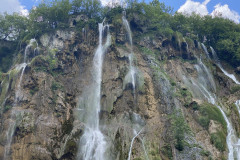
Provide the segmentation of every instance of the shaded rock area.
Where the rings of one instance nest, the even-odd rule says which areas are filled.
[[[112,36],[112,44],[104,55],[101,94],[100,128],[106,139],[107,145],[106,160],[127,160],[132,138],[136,135],[135,131],[142,131],[135,139],[131,154],[131,159],[139,160],[146,159],[156,160],[161,159],[165,160],[174,159],[182,160],[195,159],[216,159],[227,158],[227,148],[220,150],[216,147],[211,139],[211,135],[222,129],[222,124],[210,119],[207,128],[200,124],[199,120],[202,116],[198,107],[204,104],[204,99],[196,96],[189,90],[183,81],[183,75],[190,79],[190,77],[197,77],[196,65],[200,56],[210,69],[217,87],[215,93],[224,105],[224,109],[232,123],[237,134],[240,134],[239,116],[234,103],[240,95],[240,90],[234,90],[235,84],[224,75],[205,55],[195,39],[191,45],[184,41],[180,43],[175,36],[168,38],[159,35],[151,36],[143,34],[148,31],[136,14],[133,19],[130,23],[133,28],[134,56],[134,65],[136,69],[136,89],[130,82],[124,86],[124,80],[129,70],[129,63],[128,55],[130,51],[125,32],[123,26],[115,26],[110,23],[110,32]],[[5,151],[8,143],[9,126],[10,122],[16,122],[8,155],[8,159],[17,160],[30,160],[34,159],[45,160],[71,160],[76,159],[80,138],[84,131],[85,124],[81,119],[80,100],[87,90],[92,77],[92,66],[94,53],[98,44],[98,32],[92,31],[79,33],[74,28],[75,22],[87,20],[83,15],[79,17],[73,17],[71,22],[72,30],[59,30],[54,33],[42,35],[38,42],[41,49],[39,54],[32,58],[24,71],[20,87],[21,91],[21,98],[16,102],[16,93],[20,82],[21,70],[17,72],[14,67],[0,79],[1,126],[0,131],[0,159],[6,158]],[[174,118],[182,116],[189,132],[173,124]],[[180,140],[174,133],[179,131],[182,136]],[[137,38],[136,33],[142,33],[141,38]],[[20,118],[15,117],[20,112]],[[240,72],[237,67],[236,73]]]

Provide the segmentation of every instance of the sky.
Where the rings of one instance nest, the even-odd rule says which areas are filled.
[[[237,23],[239,23],[240,21],[240,0],[187,0],[160,0],[160,2],[164,2],[167,6],[170,6],[174,8],[174,11],[182,12],[184,14],[189,15],[193,12],[197,13],[203,16],[208,14],[213,16],[221,16],[225,18],[228,18],[232,20]],[[29,13],[28,12],[32,7],[37,5],[41,0],[0,0],[0,11],[1,13],[6,12],[10,13],[15,12],[19,12],[25,16]],[[150,1],[152,0],[145,0],[145,2]],[[101,0],[105,2],[107,0]]]

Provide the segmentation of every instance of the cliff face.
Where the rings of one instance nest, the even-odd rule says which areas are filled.
[[[227,158],[229,146],[226,142],[228,128],[220,110],[209,101],[212,96],[221,107],[233,127],[235,135],[240,134],[239,116],[237,108],[234,104],[240,97],[239,87],[221,71],[219,67],[210,59],[209,60],[198,42],[194,41],[188,43],[184,40],[178,41],[174,36],[170,38],[143,33],[138,30],[132,31],[133,39],[133,48],[130,42],[126,27],[110,25],[111,43],[104,54],[102,70],[101,93],[101,109],[99,113],[100,119],[99,126],[106,142],[104,155],[105,159],[133,159],[206,159],[210,157],[214,159]],[[44,35],[38,40],[38,48],[36,53],[36,44],[29,46],[27,52],[28,62],[26,66],[16,65],[7,73],[2,75],[1,82],[1,100],[0,159],[26,160],[35,159],[49,160],[54,159],[76,159],[82,146],[80,140],[86,129],[85,101],[94,101],[90,96],[91,83],[94,79],[93,71],[94,57],[99,41],[98,32],[89,29],[79,33],[74,28]],[[133,81],[128,75],[131,69],[130,62],[134,68],[135,86]],[[103,31],[103,43],[107,41],[107,32]],[[129,53],[133,53],[133,59],[129,58]],[[215,113],[218,117],[210,116]]]

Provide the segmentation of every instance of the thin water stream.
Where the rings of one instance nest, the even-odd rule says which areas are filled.
[[[31,39],[29,43],[26,47],[24,53],[24,60],[22,64],[17,65],[15,69],[18,71],[21,71],[20,78],[17,84],[16,90],[15,93],[15,97],[13,107],[11,111],[11,116],[10,120],[6,134],[7,139],[6,144],[4,148],[4,160],[12,159],[9,156],[11,145],[14,133],[16,128],[17,122],[21,120],[22,111],[18,109],[18,105],[19,101],[23,98],[23,95],[21,86],[24,73],[25,70],[28,64],[28,57],[30,53],[31,49],[30,49],[36,42],[37,46],[34,50],[38,47],[38,45],[35,39]]]
[[[99,124],[99,114],[101,107],[100,100],[101,102],[101,91],[102,73],[102,69],[104,58],[104,54],[111,43],[111,37],[109,31],[109,26],[104,24],[104,20],[102,23],[99,23],[99,43],[93,58],[92,78],[92,82],[88,89],[89,92],[87,93],[86,98],[87,97],[83,103],[80,104],[84,105],[78,107],[82,107],[84,106],[84,110],[83,110],[85,118],[85,129],[80,141],[77,159],[82,160],[82,159],[87,160],[104,160],[106,159],[105,155],[105,151],[107,143],[103,134],[100,129]],[[103,37],[105,29],[107,29],[107,39],[105,43],[103,45]]]
[[[235,160],[237,156],[236,154],[236,150],[239,149],[235,147],[237,142],[238,141],[233,128],[225,113],[221,107],[219,105],[217,101],[218,101],[213,89],[215,85],[214,81],[211,80],[213,79],[212,75],[208,69],[201,61],[201,59],[199,59],[198,64],[195,65],[198,75],[197,78],[190,77],[187,79],[190,79],[190,83],[186,81],[186,80],[183,76],[183,79],[185,83],[188,87],[194,94],[197,93],[198,95],[198,97],[204,97],[202,98],[207,99],[208,102],[216,106],[221,112],[227,125],[227,136],[226,140],[228,149],[229,150],[228,155],[228,159],[230,160],[234,160],[235,157]]]

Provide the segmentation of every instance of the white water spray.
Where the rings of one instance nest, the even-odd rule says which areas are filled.
[[[20,78],[18,83],[17,88],[15,95],[15,106],[17,102],[21,99],[22,99],[22,95],[23,95],[22,93],[21,86],[24,73],[29,61],[28,57],[31,51],[31,47],[34,46],[34,42],[37,45],[35,49],[34,48],[34,55],[36,54],[35,52],[39,51],[38,50],[38,44],[36,40],[37,39],[31,39],[29,43],[26,47],[24,53],[24,62],[16,67],[17,70],[22,70],[21,73]]]
[[[16,107],[12,108],[10,121],[7,132],[6,133],[7,141],[4,150],[4,160],[8,160],[10,151],[10,149],[13,137],[16,127],[17,123],[19,120],[19,115],[21,118],[21,114],[22,112],[17,109],[17,105],[20,99],[22,99],[23,96],[21,86],[22,81],[25,69],[28,64],[28,56],[30,52],[31,48],[36,42],[37,46],[35,49],[38,48],[38,44],[37,43],[35,39],[31,39],[29,43],[26,47],[24,53],[24,62],[18,65],[17,65],[15,69],[18,71],[22,70],[20,76],[19,82],[17,83],[17,87],[15,93],[14,106]]]
[[[210,60],[210,58],[209,53],[206,47],[203,43],[201,43],[202,47],[203,48],[205,53]]]
[[[123,24],[127,32],[128,37],[130,44],[130,54],[128,55],[129,61],[129,71],[127,75],[127,79],[129,76],[128,76],[129,74],[131,78],[131,82],[133,87],[133,89],[135,93],[136,82],[135,78],[136,74],[136,70],[133,64],[134,53],[133,52],[133,48],[132,35],[130,27],[128,22],[126,18],[126,13],[124,10],[122,18]]]
[[[209,84],[212,85],[211,82],[211,78],[212,76],[210,72],[206,66],[204,68],[204,64],[199,61],[198,60],[198,64],[194,66],[197,70],[198,76],[196,79],[192,77],[189,77],[190,81],[187,81],[184,75],[183,76],[183,81],[187,87],[189,87],[190,90],[192,90],[193,94],[200,98],[201,100],[207,99],[208,102],[216,106],[221,112],[227,125],[227,136],[226,140],[228,149],[229,150],[228,155],[228,160],[234,160],[234,158],[236,158],[236,147],[237,138],[235,135],[234,130],[231,124],[222,108],[218,105],[216,96],[210,89],[214,87],[209,86]]]
[[[225,70],[223,68],[215,51],[212,47],[210,47],[213,55],[214,60],[217,65],[222,71],[226,76],[233,80],[236,84],[240,85],[240,83],[237,79],[234,74],[231,74],[229,73]]]
[[[111,43],[111,37],[109,31],[109,27],[108,25],[104,25],[104,22],[100,23],[99,24],[99,44],[95,53],[93,61],[93,71],[92,69],[93,80],[91,86],[89,86],[89,91],[85,104],[84,104],[86,112],[85,115],[86,120],[85,129],[84,133],[80,140],[80,144],[78,154],[78,158],[76,159],[93,160],[104,160],[107,158],[104,156],[105,152],[106,144],[105,138],[101,131],[100,132],[99,123],[99,114],[101,107],[100,103],[101,99],[101,93],[102,71],[102,67],[104,58],[104,54]],[[102,44],[103,42],[103,36],[104,30],[107,28],[108,35],[107,33],[107,39],[104,45]]]
[[[135,135],[132,139],[130,146],[129,152],[128,155],[128,160],[132,159],[131,158],[132,149],[134,141],[137,136],[140,136],[138,135],[142,132],[142,128],[137,134],[136,130],[133,131]]]
[[[11,149],[11,145],[14,133],[18,122],[21,120],[23,112],[17,109],[13,109],[11,112],[11,116],[10,121],[7,132],[6,133],[7,140],[6,143],[4,150],[4,154],[3,159],[6,160],[10,160],[9,154]]]

